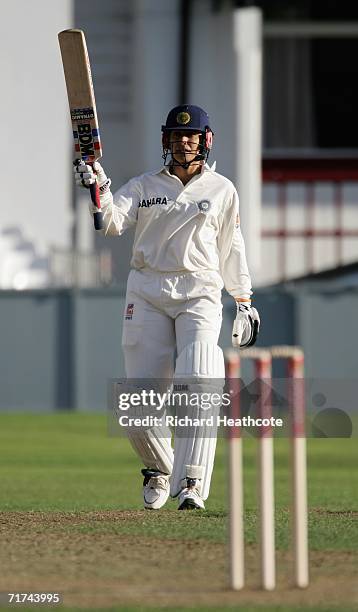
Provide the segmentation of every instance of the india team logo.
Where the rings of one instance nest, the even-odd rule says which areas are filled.
[[[176,119],[177,123],[181,125],[185,125],[189,123],[191,119],[191,117],[189,113],[185,112],[180,112],[179,114],[178,112]]]
[[[207,200],[203,200],[197,203],[197,205],[198,207],[201,212],[205,213],[209,212],[209,211],[211,207],[211,203]]]

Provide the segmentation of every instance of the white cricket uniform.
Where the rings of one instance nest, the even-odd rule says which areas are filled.
[[[153,378],[164,382],[175,377],[175,357],[180,357],[180,369],[187,374],[206,375],[209,379],[223,376],[223,361],[217,346],[222,320],[221,291],[223,287],[234,297],[251,298],[251,281],[246,260],[244,243],[239,224],[239,197],[233,184],[206,164],[186,185],[166,168],[131,179],[112,196],[110,192],[101,197],[105,235],[121,235],[127,228],[135,226],[135,233],[124,315],[122,340],[127,379]],[[203,467],[202,495],[204,499],[208,496],[215,449],[216,439],[213,435],[204,451],[202,445],[175,439],[175,463],[170,441],[171,433],[166,431],[129,432],[130,441],[147,467],[172,474],[171,495],[177,495],[180,490],[180,482],[185,476],[185,464]]]

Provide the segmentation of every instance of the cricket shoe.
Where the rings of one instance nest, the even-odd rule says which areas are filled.
[[[205,510],[204,502],[200,494],[200,482],[198,479],[190,478],[186,478],[186,487],[182,489],[178,496],[179,504],[178,510],[191,510],[200,509]]]
[[[145,468],[141,470],[143,477],[144,475],[143,488],[144,507],[147,509],[156,510],[161,508],[166,502],[169,496],[170,489],[169,476],[159,471]]]

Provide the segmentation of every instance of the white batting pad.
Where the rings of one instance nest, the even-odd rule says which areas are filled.
[[[126,429],[128,438],[133,448],[145,466],[149,469],[157,470],[165,474],[171,474],[172,470],[174,457],[171,445],[171,435],[168,437],[163,437],[163,428],[158,428],[154,427],[144,431],[135,431]]]
[[[214,424],[195,427],[190,427],[185,430],[177,427],[175,432],[174,455],[174,462],[171,480],[171,496],[175,497],[186,484],[186,477],[199,478],[201,496],[205,500],[209,494],[216,447],[216,417],[219,413],[221,406],[210,406],[208,410],[198,406],[189,405],[183,409],[192,418],[206,418],[210,416],[214,416]],[[223,353],[220,347],[211,343],[197,341],[186,346],[177,358],[174,379],[174,384],[180,380],[180,385],[187,385],[189,398],[196,394],[207,397],[208,393],[222,393],[225,380],[225,370]],[[200,474],[200,476],[192,476],[192,474]]]
[[[170,475],[172,471],[174,456],[171,444],[172,433],[165,423],[165,410],[157,411],[155,407],[138,405],[140,406],[132,406],[128,412],[122,412],[121,415],[126,414],[131,418],[135,418],[139,420],[139,425],[122,427],[133,448],[143,463],[146,468],[156,470]],[[120,385],[120,392],[127,394],[140,392],[141,388],[136,384],[127,381],[126,383]],[[141,420],[147,417],[157,417],[162,418],[162,424],[159,426],[155,425],[151,426],[141,425]],[[147,390],[156,386],[150,384]]]
[[[186,346],[177,358],[174,378],[189,376],[225,379],[225,369],[223,352],[220,347],[212,343],[200,341],[196,341]]]

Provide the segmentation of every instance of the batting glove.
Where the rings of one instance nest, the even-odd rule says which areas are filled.
[[[260,320],[257,310],[249,304],[242,302],[237,302],[237,315],[233,324],[232,339],[232,345],[236,348],[246,348],[255,344],[259,332]]]
[[[89,165],[84,161],[80,159],[76,159],[74,162],[75,183],[79,186],[88,188],[97,181],[99,186],[100,196],[110,190],[111,183],[111,179],[107,177],[105,172],[99,162],[94,162],[93,165]]]

